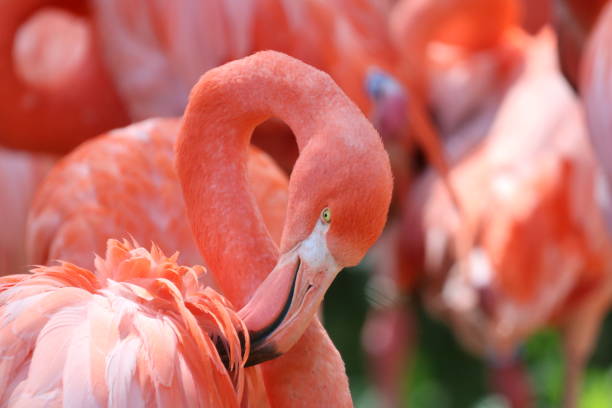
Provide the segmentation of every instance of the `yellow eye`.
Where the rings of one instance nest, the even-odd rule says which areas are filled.
[[[321,220],[326,223],[329,224],[331,221],[331,213],[330,209],[326,207],[326,208],[322,210],[321,215]]]

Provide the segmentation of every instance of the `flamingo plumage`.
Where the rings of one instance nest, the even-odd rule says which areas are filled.
[[[441,1],[419,0],[402,0],[397,3],[391,11],[390,24],[391,37],[400,55],[401,68],[410,81],[414,93],[420,98],[428,99],[429,83],[428,65],[431,61],[432,51],[431,44],[440,43],[455,47],[460,50],[459,57],[496,49],[506,43],[509,35],[519,20],[520,7],[515,0],[498,0],[494,1],[472,0],[467,1],[445,0]]]
[[[589,40],[585,50],[581,65],[579,88],[584,105],[590,139],[594,153],[602,167],[603,175],[600,185],[601,192],[599,196],[600,204],[604,212],[608,229],[612,234],[612,203],[610,199],[612,184],[612,166],[610,162],[612,155],[612,144],[610,140],[610,133],[612,126],[606,111],[611,94],[610,83],[612,56],[607,45],[612,33],[610,29],[610,23],[612,19],[612,6],[608,5],[604,8]]]
[[[105,258],[97,258],[94,272],[67,263],[37,268],[30,274],[12,275],[0,281],[1,350],[5,358],[0,366],[0,399],[3,405],[15,406],[60,405],[83,406],[99,404],[121,406],[180,405],[239,407],[242,399],[261,397],[264,387],[259,370],[245,370],[239,335],[245,336],[245,329],[228,301],[213,290],[197,284],[204,268],[177,266],[175,257],[167,257],[155,246],[150,252],[129,243],[110,240]],[[227,346],[227,363],[216,352],[215,343],[217,339]]]
[[[236,406],[241,403],[252,406],[352,406],[342,361],[315,315],[324,294],[341,267],[357,264],[379,235],[385,224],[392,186],[389,162],[377,132],[327,75],[285,55],[273,52],[262,52],[209,71],[195,86],[183,119],[177,144],[176,167],[196,245],[228,302],[196,283],[204,268],[178,267],[175,258],[167,258],[155,247],[151,252],[115,241],[109,242],[106,258],[95,261],[96,275],[67,263],[40,268],[32,274],[4,277],[0,283],[0,320],[5,328],[28,343],[15,350],[12,340],[0,346],[15,358],[1,360],[2,369],[19,373],[3,395],[3,402],[54,397],[56,402],[74,396],[71,382],[58,380],[74,374],[77,354],[91,352],[92,359],[77,359],[90,365],[92,377],[79,379],[90,401],[105,402],[121,393],[120,405],[141,401],[163,402],[170,392],[193,396],[205,406]],[[289,182],[287,213],[279,248],[274,242],[255,203],[246,175],[249,140],[254,127],[273,115],[290,125],[301,150]],[[77,331],[74,324],[113,328],[110,336],[92,336],[90,330]],[[55,370],[40,370],[41,357],[50,351],[60,349],[54,361]],[[122,321],[140,322],[141,331],[125,326]],[[216,405],[213,397],[227,394],[231,398]],[[88,340],[105,342],[99,348],[88,348]],[[150,357],[158,352],[172,357],[163,361]],[[265,394],[259,392],[259,378],[263,378]],[[178,353],[167,344],[179,344]],[[90,306],[99,312],[83,313]],[[47,381],[46,373],[52,373],[54,381]],[[156,366],[157,360],[173,366]]]
[[[3,5],[6,36],[0,45],[8,62],[7,75],[3,75],[4,101],[20,101],[9,105],[6,117],[0,117],[9,131],[0,138],[0,142],[16,148],[51,151],[65,153],[84,140],[118,126],[152,117],[180,115],[184,110],[189,91],[203,71],[259,50],[273,49],[287,53],[329,73],[365,113],[373,108],[363,88],[363,78],[372,66],[388,69],[393,65],[393,52],[386,30],[386,14],[389,7],[386,1],[322,2],[315,0],[286,1],[278,0],[249,0],[238,3],[231,0],[194,1],[182,0],[164,4],[140,0],[75,2],[70,0],[51,2],[47,0],[30,0],[26,2],[17,1]],[[254,143],[265,147],[288,170],[293,163],[282,155],[296,156],[295,144],[285,143],[286,127],[265,127],[266,139],[274,139],[273,143],[260,142],[262,138],[255,138]],[[46,65],[19,57],[24,47],[31,54],[42,54],[49,62],[49,69],[40,71]],[[48,121],[48,125],[29,130],[34,117]],[[29,41],[12,41],[20,35],[31,31]],[[22,71],[36,74],[34,80],[23,80]],[[50,24],[34,24],[34,20],[50,20]],[[77,115],[74,121],[64,113],[68,111]],[[278,29],[286,31],[286,36],[277,36]],[[66,78],[73,80],[78,75],[79,81],[67,83]],[[59,8],[47,10],[49,4]]]
[[[529,47],[525,69],[504,100],[490,134],[480,147],[463,158],[453,169],[451,180],[463,204],[463,219],[457,217],[440,181],[426,197],[422,223],[425,234],[425,259],[428,276],[425,292],[429,307],[447,318],[464,344],[476,353],[493,353],[503,358],[511,355],[520,342],[542,327],[552,325],[562,329],[567,363],[564,393],[564,407],[575,407],[583,367],[592,349],[600,324],[609,304],[612,279],[609,254],[611,242],[605,231],[602,212],[597,200],[599,172],[587,142],[585,126],[577,99],[563,81],[557,65],[552,31],[544,30]],[[537,107],[539,114],[530,121],[518,120]],[[458,241],[469,244],[461,252],[452,246]],[[545,100],[548,113],[542,114]]]
[[[396,327],[388,327],[386,331],[396,331],[408,345],[416,341],[405,334],[408,330],[397,323],[397,315],[404,315],[410,322],[409,305],[403,299],[414,290],[421,277],[420,265],[423,261],[423,242],[419,240],[420,215],[408,210],[416,194],[410,192],[419,183],[420,169],[409,166],[414,141],[405,137],[412,136],[419,141],[431,165],[441,174],[445,190],[449,191],[458,214],[462,213],[461,203],[450,180],[452,169],[448,164],[456,162],[473,148],[487,133],[506,90],[522,67],[523,57],[522,49],[527,37],[518,26],[519,6],[515,1],[452,1],[405,0],[397,2],[390,12],[390,27],[394,44],[400,55],[400,76],[407,88],[404,98],[382,98],[378,106],[386,109],[374,118],[379,129],[390,128],[396,132],[381,132],[391,158],[396,185],[394,196],[397,200],[396,219],[385,233],[385,254],[373,266],[375,274],[371,285],[383,299],[381,308],[370,314],[366,330],[386,322]],[[404,359],[407,354],[396,338],[386,349],[365,341],[365,348],[376,352],[369,356],[381,377],[378,382],[389,401],[397,401],[402,391],[402,379],[397,376],[398,367],[391,364],[385,366],[390,372],[384,373],[378,366],[382,354],[386,353],[383,360],[396,361]],[[403,89],[382,75],[371,75],[372,95],[399,94]],[[409,107],[408,116],[403,122],[397,120],[398,115],[390,118],[389,113],[399,108],[398,101]],[[408,133],[397,125],[402,123],[413,130]],[[374,339],[366,333],[362,339]]]
[[[574,89],[577,89],[579,82],[580,67],[585,46],[601,12],[608,2],[608,0],[593,0],[588,2],[584,2],[575,0],[554,0],[553,5],[552,12],[554,25],[557,33],[559,45],[557,51],[561,70],[566,79]]]
[[[462,127],[474,117],[493,105],[505,87],[509,74],[518,65],[517,36],[520,8],[515,0],[483,1],[479,0],[455,1],[404,0],[398,2],[390,9],[389,28],[391,40],[398,55],[394,72],[399,81],[393,81],[375,72],[368,77],[368,87],[371,97],[375,100],[373,120],[383,137],[389,136],[387,146],[391,151],[392,162],[399,184],[396,194],[401,198],[414,175],[406,163],[406,155],[412,156],[415,140],[422,147],[429,162],[446,178],[449,168],[443,141],[450,134],[458,134]]]
[[[92,253],[103,254],[106,248],[106,241],[111,238],[132,236],[137,242],[154,242],[164,252],[180,250],[182,263],[191,264],[202,264],[202,258],[196,247],[185,212],[185,205],[174,166],[174,146],[180,129],[180,120],[175,118],[151,119],[113,131],[85,143],[58,163],[40,186],[30,212],[27,227],[27,258],[30,265],[41,265],[59,259],[90,269],[94,267]],[[287,177],[266,154],[254,147],[249,152],[248,165],[250,184],[265,222],[275,242],[279,243],[287,204]]]
[[[0,148],[0,189],[3,193],[0,202],[0,213],[3,214],[4,226],[0,232],[0,276],[18,272],[25,272],[27,267],[25,241],[28,210],[35,194],[36,189],[54,162],[54,158],[44,155],[31,154],[27,152],[12,151]]]
[[[189,91],[203,72],[228,61],[259,50],[273,49],[288,54],[329,73],[351,99],[366,113],[371,107],[363,87],[363,81],[369,66],[374,65],[387,69],[393,64],[393,51],[386,31],[384,10],[374,2],[337,0],[326,2],[311,0],[288,1],[280,0],[242,0],[239,6],[233,0],[213,0],[205,2],[190,0],[182,0],[162,5],[140,0],[123,1],[91,1],[104,55],[118,90],[126,104],[133,120],[141,120],[150,116],[177,115],[183,111]],[[278,36],[278,30],[285,32],[284,36]]]

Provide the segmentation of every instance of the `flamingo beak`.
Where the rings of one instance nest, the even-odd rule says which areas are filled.
[[[325,235],[329,226],[319,222],[309,237],[281,256],[277,264],[268,277],[259,287],[249,302],[239,313],[249,331],[250,339],[250,351],[246,366],[258,364],[282,355],[290,349],[300,338],[314,317],[326,292],[341,268],[336,264],[327,247]]]

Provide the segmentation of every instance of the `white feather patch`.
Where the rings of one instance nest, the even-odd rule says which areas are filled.
[[[72,338],[69,345],[64,368],[63,377],[63,403],[65,407],[98,407],[99,405],[94,396],[91,384],[91,329],[89,320],[85,320],[84,323],[74,329]]]
[[[109,392],[109,396],[108,401],[109,407],[144,407],[144,400],[141,388],[136,377],[137,357],[142,344],[141,339],[131,336],[122,340],[111,350],[106,359],[106,380]]]

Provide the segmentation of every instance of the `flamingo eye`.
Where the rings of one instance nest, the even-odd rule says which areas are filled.
[[[324,223],[329,224],[331,221],[331,213],[330,209],[326,207],[322,210],[320,218]]]

